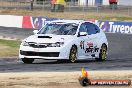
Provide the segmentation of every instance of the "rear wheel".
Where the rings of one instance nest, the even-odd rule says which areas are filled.
[[[99,58],[95,58],[97,62],[98,61],[105,61],[107,57],[107,46],[104,44],[103,44],[100,51],[99,56]]]
[[[33,63],[34,59],[28,58],[22,58],[22,61],[27,64],[29,64]]]
[[[69,58],[70,62],[74,63],[77,59],[77,50],[76,46],[72,46],[72,49],[71,47]]]

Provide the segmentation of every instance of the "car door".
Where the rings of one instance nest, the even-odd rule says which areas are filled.
[[[78,50],[79,51],[78,54],[79,58],[83,59],[86,58],[90,57],[91,54],[88,50],[87,52],[88,44],[93,43],[92,38],[91,40],[91,36],[90,38],[88,34],[85,36],[79,36],[79,39],[78,39],[80,43]],[[82,32],[86,32],[87,34],[87,22],[81,24],[79,29],[79,33]]]
[[[99,31],[96,27],[96,25],[92,23],[86,22],[87,28],[86,26],[87,30],[87,34],[88,32],[87,38],[85,38],[85,41],[88,41],[84,43],[87,43],[85,44],[86,46],[85,45],[86,50],[85,51],[85,55],[88,56],[94,57],[97,55],[95,54],[99,52],[98,42],[96,41],[98,41],[98,37]]]

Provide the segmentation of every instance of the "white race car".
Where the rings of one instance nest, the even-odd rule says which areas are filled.
[[[106,60],[107,54],[108,43],[105,34],[98,26],[93,23],[87,21],[79,20],[55,20],[57,21],[53,21],[47,24],[42,28],[38,31],[36,30],[34,31],[34,35],[32,35],[27,38],[23,40],[20,46],[19,54],[19,58],[25,63],[33,63],[34,59],[41,59],[58,60],[62,60],[66,59],[70,61],[71,62],[75,62],[76,60],[89,59],[89,58],[93,59],[93,58],[97,60],[98,61],[102,61]]]

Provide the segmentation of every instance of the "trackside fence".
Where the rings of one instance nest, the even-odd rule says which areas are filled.
[[[115,14],[119,13],[120,16],[120,14],[123,15],[132,16],[132,6],[130,5],[118,5],[118,8],[116,9],[110,9],[109,5],[94,4],[96,3],[94,2],[86,2],[91,4],[81,4],[76,0],[67,0],[65,7],[65,12],[83,12],[81,13],[89,12],[93,12],[98,14],[103,13]],[[32,10],[32,8],[31,4],[32,4],[31,0],[0,0],[0,9],[19,9]],[[46,11],[44,10],[50,11],[51,7],[51,5],[50,0],[46,0],[42,1],[43,0],[39,1],[41,0],[34,0],[33,5],[33,9],[36,10],[41,10]],[[131,1],[130,3],[132,3]]]

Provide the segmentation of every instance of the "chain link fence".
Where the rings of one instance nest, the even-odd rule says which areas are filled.
[[[116,14],[121,13],[118,15],[126,15],[131,16],[132,14],[132,6],[120,5],[117,6],[117,9],[110,9],[109,5],[94,4],[96,3],[94,2],[90,2],[90,4],[88,4],[84,3],[80,5],[80,3],[76,0],[66,0],[65,11],[66,12],[84,12],[82,13],[89,12],[87,13],[91,12],[98,13],[96,14],[103,13],[114,14],[114,13]],[[43,10],[50,11],[51,9],[51,5],[50,0],[34,0],[33,5],[32,7],[32,3],[31,1],[33,0],[0,0],[0,9],[21,9],[32,10],[32,9],[36,10],[40,9],[38,10]],[[89,3],[88,1],[87,3]]]

